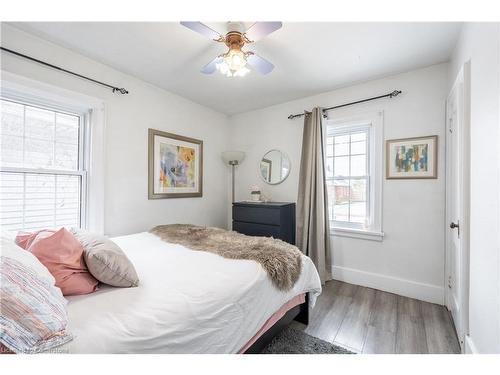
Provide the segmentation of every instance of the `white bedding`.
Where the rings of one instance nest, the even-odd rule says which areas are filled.
[[[183,246],[167,243],[152,234],[144,232],[127,236],[112,238],[125,252],[136,268],[140,279],[139,288],[115,288],[103,285],[98,292],[89,295],[68,297],[69,330],[75,337],[73,341],[60,348],[60,352],[79,353],[237,353],[255,334],[270,316],[286,302],[301,293],[310,292],[312,305],[321,291],[320,280],[312,261],[304,255],[301,275],[293,289],[287,292],[280,291],[274,287],[263,268],[256,262],[248,260],[230,260],[211,253],[189,250]]]

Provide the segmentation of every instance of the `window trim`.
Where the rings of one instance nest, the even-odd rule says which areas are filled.
[[[325,120],[323,124],[324,128],[324,150],[326,150],[327,138],[329,134],[329,128],[356,130],[356,128],[369,129],[368,139],[369,151],[367,154],[368,164],[368,180],[369,186],[368,193],[369,207],[368,211],[369,215],[369,226],[346,224],[348,225],[339,225],[338,222],[330,222],[331,236],[356,238],[369,240],[382,241],[384,236],[382,229],[382,191],[384,150],[383,143],[383,111],[377,111]]]
[[[63,169],[41,168],[19,167],[6,167],[0,166],[0,172],[9,173],[16,173],[25,175],[32,174],[59,176],[80,176],[79,224],[81,229],[88,230],[88,207],[87,203],[88,191],[88,154],[89,150],[86,143],[88,130],[87,123],[88,114],[81,110],[75,111],[66,107],[62,104],[57,105],[47,104],[43,104],[43,100],[39,99],[31,101],[31,96],[27,94],[25,99],[19,94],[13,94],[9,91],[1,90],[0,99],[27,107],[37,108],[42,110],[79,117],[78,138],[78,154],[77,169],[73,170]],[[23,128],[26,120],[24,119]]]
[[[105,152],[104,148],[105,136],[105,106],[103,100],[46,83],[21,76],[1,69],[1,76],[0,95],[8,99],[30,105],[46,107],[66,114],[70,109],[70,114],[80,114],[84,116],[81,125],[86,127],[82,147],[85,157],[81,160],[85,164],[87,173],[82,182],[82,193],[85,189],[86,196],[80,198],[85,205],[85,215],[81,219],[81,226],[97,233],[104,234],[104,184]]]
[[[352,228],[336,227],[331,227],[331,235],[339,237],[345,237],[352,238],[369,240],[378,241],[382,241],[385,235],[383,231],[369,230]]]

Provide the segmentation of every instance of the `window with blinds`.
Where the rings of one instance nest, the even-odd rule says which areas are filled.
[[[363,228],[369,225],[369,209],[370,205],[369,198],[370,185],[369,166],[369,139],[370,131],[369,126],[338,127],[327,127],[325,164],[327,185],[329,200],[330,219],[334,226],[341,226],[357,228]]]
[[[80,114],[13,101],[3,98],[0,101],[1,120],[0,143],[0,224],[3,229],[16,231],[21,230],[33,230],[65,226],[70,227],[81,227],[83,222],[86,173],[84,166],[83,148],[84,132],[84,117]]]

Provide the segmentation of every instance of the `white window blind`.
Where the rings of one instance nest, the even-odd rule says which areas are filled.
[[[326,155],[325,162],[327,187],[328,191],[330,219],[334,226],[358,228],[364,228],[369,225],[370,215],[370,194],[369,141],[370,131],[369,126],[340,127],[328,127],[326,141]]]
[[[52,227],[71,226],[81,227],[83,222],[85,189],[86,174],[83,155],[84,123],[82,115],[51,108],[32,105],[1,98],[0,103],[1,114],[0,145],[0,223],[3,229],[12,230],[33,230]]]

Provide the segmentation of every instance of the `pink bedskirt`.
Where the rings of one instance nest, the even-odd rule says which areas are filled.
[[[239,354],[243,353],[250,347],[268,330],[278,321],[290,310],[296,306],[301,304],[305,302],[305,293],[297,295],[283,305],[270,317],[253,337],[242,347],[238,353]]]

